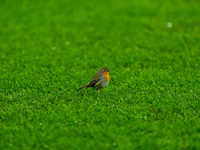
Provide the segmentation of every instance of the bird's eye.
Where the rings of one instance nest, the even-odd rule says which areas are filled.
[[[105,73],[105,70],[104,71]]]

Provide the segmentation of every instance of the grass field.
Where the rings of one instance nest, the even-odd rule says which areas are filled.
[[[131,149],[153,149],[157,150],[166,149],[200,149],[200,143],[200,17],[199,0],[193,0],[189,1],[181,0],[154,1],[146,0],[137,1],[129,0],[74,1],[70,0],[45,1],[39,0],[30,1],[26,0],[0,0],[0,7],[0,141],[0,150],[19,149],[100,149],[119,149],[124,150]],[[94,74],[101,67],[111,68],[109,84],[102,91],[100,95],[91,88],[86,90],[76,91],[79,87],[90,81]]]

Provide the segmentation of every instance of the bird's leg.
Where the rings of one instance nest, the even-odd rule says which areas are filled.
[[[99,95],[101,90],[99,89],[98,89],[98,93]]]

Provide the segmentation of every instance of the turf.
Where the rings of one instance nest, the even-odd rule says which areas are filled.
[[[82,149],[174,149],[198,149],[200,145],[200,46],[200,21],[199,0],[187,1],[183,0],[153,1],[148,0],[134,1],[115,0],[87,1],[59,0],[55,1],[1,0],[0,5],[0,136],[0,149]],[[100,95],[91,88],[86,90],[76,91],[79,87],[90,81],[96,71],[102,67],[106,67],[111,70],[110,75],[111,79],[108,85],[102,91]]]

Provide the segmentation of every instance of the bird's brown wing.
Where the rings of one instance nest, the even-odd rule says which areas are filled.
[[[94,86],[99,80],[100,79],[96,80],[98,79],[92,79],[90,83],[87,85],[86,89],[89,87],[94,87]]]
[[[87,88],[90,87],[94,87],[94,86],[101,78],[102,74],[98,71],[93,77],[89,84],[88,84]]]

